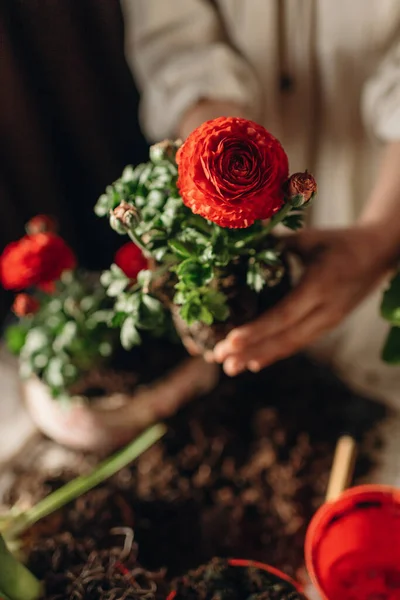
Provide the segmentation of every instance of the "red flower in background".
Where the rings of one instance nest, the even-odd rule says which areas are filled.
[[[47,215],[37,215],[28,221],[26,226],[26,230],[29,235],[33,235],[38,233],[51,232],[56,233],[58,228],[56,220],[52,217]]]
[[[13,312],[19,317],[30,316],[34,314],[38,311],[40,307],[40,303],[33,297],[28,294],[24,293],[19,293],[15,298],[12,308]]]
[[[73,269],[76,265],[76,259],[73,252],[63,239],[53,233],[48,232],[25,236],[18,241],[10,243],[5,249],[0,258],[0,282],[5,289],[12,290],[20,290],[35,286],[47,286],[58,279],[65,270]]]
[[[205,123],[193,131],[178,151],[176,158],[178,165],[178,187],[184,203],[194,212],[222,227],[235,228],[246,228],[253,224],[255,220],[271,218],[281,207],[284,199],[283,188],[288,176],[288,159],[279,141],[260,125],[242,118],[221,117]]]
[[[148,262],[141,250],[141,249],[132,242],[128,242],[121,247],[116,253],[114,258],[114,262],[125,274],[129,279],[136,279],[139,272],[148,268]]]

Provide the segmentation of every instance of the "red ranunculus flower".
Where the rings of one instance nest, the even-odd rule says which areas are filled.
[[[25,236],[18,241],[10,243],[5,249],[0,258],[0,281],[5,289],[14,290],[20,290],[35,286],[45,286],[58,279],[65,270],[73,269],[76,265],[76,259],[73,252],[63,239],[53,233],[48,232]]]
[[[184,203],[194,212],[223,227],[232,228],[245,228],[253,224],[255,220],[271,218],[281,207],[284,199],[283,187],[288,177],[288,159],[279,141],[260,125],[242,118],[222,117],[205,123],[193,131],[178,151],[176,158],[178,165],[178,187]]]
[[[40,304],[38,300],[28,294],[24,293],[19,293],[15,298],[12,308],[13,312],[19,317],[29,316],[34,314],[40,309]]]
[[[139,272],[148,268],[148,262],[141,250],[137,245],[132,242],[128,242],[121,247],[116,253],[114,258],[114,262],[125,274],[129,279],[136,279]]]

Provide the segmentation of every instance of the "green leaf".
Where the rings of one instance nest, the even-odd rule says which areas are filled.
[[[400,364],[400,327],[392,327],[389,333],[385,344],[382,353],[382,359],[386,362],[393,365]]]
[[[138,313],[141,301],[141,294],[139,291],[131,295],[127,294],[121,295],[117,300],[114,307],[116,312],[119,312],[129,314],[136,314]]]
[[[196,302],[187,302],[181,307],[180,311],[181,317],[190,325],[198,321],[201,311],[201,307],[200,303]]]
[[[221,321],[225,321],[229,316],[229,308],[227,304],[227,299],[225,295],[221,292],[213,290],[208,290],[203,296],[203,302],[213,316],[215,320]]]
[[[63,369],[65,365],[64,360],[60,357],[57,356],[50,359],[48,363],[45,373],[45,379],[48,385],[52,387],[60,388],[65,385],[65,381],[63,373]]]
[[[141,302],[138,325],[141,329],[145,329],[151,331],[159,328],[163,324],[165,315],[163,306],[159,300],[149,295],[145,294],[142,297]]]
[[[264,263],[273,266],[280,266],[282,263],[280,256],[280,253],[275,250],[274,250],[268,249],[270,250],[264,250],[258,253],[257,252],[256,258],[263,262]]]
[[[389,287],[384,293],[382,302],[381,307],[381,314],[384,319],[388,321],[393,325],[400,326],[400,272],[391,280]]]
[[[86,323],[88,329],[93,329],[100,324],[109,324],[113,316],[114,312],[110,308],[109,310],[103,309],[105,310],[99,310],[95,312],[87,318]]]
[[[165,256],[168,251],[168,247],[167,246],[163,246],[153,251],[153,255],[155,260],[159,262],[161,262]]]
[[[106,271],[103,272],[100,277],[100,281],[101,285],[107,288],[114,280],[119,279],[123,279],[127,277],[125,275],[116,265],[112,264],[110,269]],[[118,271],[115,270],[118,269]]]
[[[195,285],[200,287],[210,282],[212,278],[213,274],[212,267],[208,265],[205,265],[191,259],[186,259],[177,267],[176,272],[178,276],[186,282],[195,284]]]
[[[124,278],[126,279],[117,279],[115,280],[108,286],[107,291],[107,295],[110,297],[116,297],[120,295],[125,289],[129,281],[128,278]]]
[[[201,306],[200,313],[198,319],[200,321],[207,325],[211,325],[213,323],[214,319],[212,312],[205,306],[203,306],[205,305]]]
[[[132,316],[126,318],[121,328],[120,336],[122,345],[125,350],[130,350],[134,345],[140,345],[141,339],[136,327],[136,322]]]
[[[57,353],[69,346],[73,342],[77,335],[78,329],[77,323],[74,321],[68,321],[64,326],[61,331],[55,339],[53,343],[53,349],[55,353]]]
[[[177,240],[169,240],[168,243],[169,247],[173,250],[175,254],[182,258],[187,258],[195,256],[194,248],[189,244],[181,242]]]
[[[27,331],[18,325],[14,325],[7,328],[5,334],[6,343],[8,348],[13,354],[18,355],[21,351],[26,341]]]
[[[263,270],[261,266],[258,262],[253,262],[255,263],[250,263],[248,268],[247,275],[247,285],[252,289],[258,293],[262,290],[265,285],[265,280]]]
[[[161,310],[162,312],[163,310],[163,306],[161,302],[157,299],[145,293],[142,297],[142,303],[151,314],[159,314]]]
[[[32,354],[45,348],[49,346],[50,342],[50,336],[48,332],[44,328],[40,327],[35,327],[30,330],[27,334],[25,342],[23,349],[25,354]]]
[[[94,210],[95,214],[99,217],[103,217],[109,214],[109,212],[113,207],[113,203],[106,194],[102,194],[98,200],[94,208]]]
[[[302,228],[304,224],[304,215],[300,213],[294,213],[286,216],[282,221],[283,225],[292,230],[296,231]]]
[[[137,283],[143,288],[148,288],[151,282],[153,276],[153,272],[149,270],[143,270],[138,273],[137,279]]]

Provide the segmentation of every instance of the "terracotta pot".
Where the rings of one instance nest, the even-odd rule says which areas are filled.
[[[245,559],[229,559],[228,564],[235,567],[244,568],[253,567],[261,570],[266,572],[291,584],[295,588],[297,592],[304,595],[303,589],[301,585],[279,570],[271,566],[257,561],[253,561]],[[176,591],[171,591],[166,600],[174,600],[176,597]],[[303,597],[307,600],[305,596]]]
[[[68,447],[79,450],[109,452],[127,443],[149,425],[173,415],[179,407],[193,399],[212,390],[216,385],[220,372],[216,365],[206,363],[200,358],[188,358],[165,376],[148,385],[138,387],[133,395],[113,394],[91,404],[85,397],[75,396],[67,406],[51,398],[48,389],[39,379],[33,378],[23,383],[23,393],[25,404],[36,426],[46,435],[57,442]]]
[[[306,565],[311,579],[324,600],[400,600],[400,490],[388,486],[366,485],[353,488],[343,493],[338,500],[324,504],[315,515],[308,529],[305,544]]]

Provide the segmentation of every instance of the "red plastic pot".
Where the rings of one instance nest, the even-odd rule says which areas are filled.
[[[312,520],[307,532],[305,547],[306,564],[311,580],[324,600],[400,600],[400,490],[387,486],[367,485],[353,488],[343,493],[336,501],[327,503],[321,507]]]
[[[239,567],[253,567],[262,570],[283,580],[289,583],[300,593],[304,594],[302,586],[291,578],[279,570],[273,567],[260,562],[244,559],[229,559],[228,562],[230,566]],[[174,600],[176,597],[176,591],[171,591],[166,600]]]

